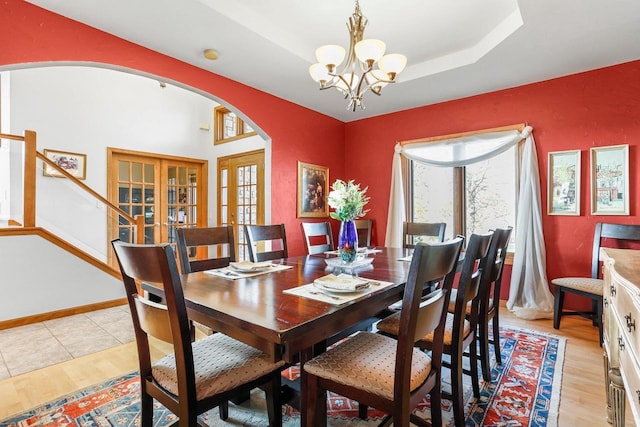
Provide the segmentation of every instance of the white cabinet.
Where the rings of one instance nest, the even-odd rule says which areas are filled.
[[[636,425],[640,425],[640,250],[602,248],[600,253],[604,264],[604,325],[605,372],[609,421],[616,427],[624,427],[625,417],[625,404],[627,400]]]

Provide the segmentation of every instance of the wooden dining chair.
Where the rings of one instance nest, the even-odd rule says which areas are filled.
[[[182,274],[224,267],[228,266],[230,262],[236,262],[234,232],[232,226],[222,226],[218,227],[194,228],[177,228],[177,246],[180,262]],[[217,256],[223,252],[224,256]],[[194,256],[189,256],[192,252]]]
[[[287,258],[288,254],[286,234],[284,224],[276,224],[274,225],[245,225],[244,227],[247,246],[248,246],[250,261],[257,262]]]
[[[431,395],[432,425],[441,425],[440,378],[440,365],[446,310],[446,291],[438,290],[422,299],[422,283],[454,275],[463,239],[457,238],[444,243],[422,244],[416,245],[404,290],[402,315],[399,320],[400,332],[396,339],[370,332],[360,332],[304,364],[302,374],[302,385],[307,392],[306,419],[303,424],[307,426],[326,426],[326,394],[328,390],[357,401],[362,405],[373,407],[386,413],[396,427],[408,427],[410,422],[421,426],[430,425],[412,412],[427,393]],[[433,334],[435,343],[431,357],[414,347],[414,342],[429,333]]]
[[[413,248],[416,242],[421,242],[436,241],[440,242],[444,241],[446,227],[446,223],[429,223],[403,222],[403,248]]]
[[[303,236],[305,240],[305,245],[307,250],[307,254],[312,255],[335,250],[334,243],[330,222],[302,222],[301,225]]]
[[[173,250],[169,244],[153,245],[135,245],[114,240],[112,244],[121,272],[135,332],[138,353],[141,384],[141,414],[143,427],[152,427],[153,423],[153,398],[178,416],[180,427],[192,427],[198,424],[197,416],[210,409],[225,404],[229,399],[258,387],[264,388],[266,394],[270,426],[280,426],[282,422],[280,403],[280,372],[284,362],[273,362],[269,356],[254,348],[221,333],[213,334],[191,343],[189,319],[182,289],[182,284]],[[166,305],[153,302],[147,299],[139,292],[138,287],[141,282],[156,284],[164,289]],[[173,352],[156,361],[151,361],[150,336],[173,345]],[[222,406],[219,416],[224,420],[229,416]]]
[[[358,247],[371,247],[372,227],[373,221],[370,219],[358,219],[354,221],[358,238]]]
[[[512,226],[507,228],[494,230],[485,263],[482,267],[482,282],[480,286],[478,324],[478,343],[480,364],[484,381],[491,382],[491,372],[489,346],[493,345],[497,364],[502,364],[499,334],[499,306],[502,274],[512,231]],[[467,317],[471,316],[471,303],[467,307]],[[491,329],[491,337],[489,332]]]
[[[443,391],[442,395],[453,400],[453,409],[456,426],[464,426],[465,420],[464,415],[463,374],[470,375],[473,389],[474,396],[479,397],[478,360],[476,351],[477,341],[477,325],[479,314],[479,294],[482,276],[482,270],[480,266],[485,264],[493,232],[485,234],[472,234],[464,254],[464,259],[458,280],[458,284],[455,299],[450,295],[455,308],[453,313],[448,312],[446,316],[443,353],[450,356],[450,362],[443,362],[443,366],[449,367],[451,374],[451,394]],[[376,326],[381,333],[391,336],[398,336],[402,326],[400,322],[401,311],[380,321]],[[424,336],[416,342],[416,346],[426,351],[431,351],[438,348],[439,344],[434,334]],[[443,280],[441,288],[450,293],[453,280]],[[463,368],[463,356],[466,349],[469,360],[469,369]],[[470,315],[466,316],[468,304],[472,301]]]
[[[607,245],[622,248],[628,247],[630,241],[640,241],[640,225],[617,224],[607,223],[596,223],[592,251],[591,277],[564,277],[554,279],[550,282],[554,285],[554,318],[553,325],[555,329],[559,329],[562,315],[578,315],[588,318],[599,330],[599,341],[601,346],[603,342],[603,327],[602,323],[603,307],[603,290],[604,282],[600,277],[600,249],[603,245],[603,240],[611,240]],[[565,292],[591,299],[591,311],[563,311]]]

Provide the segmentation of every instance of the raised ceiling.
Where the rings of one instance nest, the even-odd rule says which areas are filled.
[[[34,4],[154,50],[346,122],[544,80],[634,60],[640,58],[640,0],[482,0],[393,0],[360,0],[362,14],[370,20],[364,38],[379,38],[386,42],[388,53],[404,53],[408,58],[408,68],[400,75],[398,83],[384,88],[381,98],[369,93],[365,97],[366,111],[346,111],[347,101],[335,90],[320,91],[308,73],[308,67],[315,62],[314,49],[325,44],[339,44],[348,49],[347,20],[355,8],[352,0],[327,0],[320,2],[293,0],[91,0],[29,0]],[[209,47],[219,52],[218,61],[209,61],[201,54]]]

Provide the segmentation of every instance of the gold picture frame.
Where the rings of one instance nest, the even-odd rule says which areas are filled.
[[[581,150],[567,150],[567,151],[548,152],[548,207],[547,211],[549,215],[580,215],[580,198],[581,192],[580,188],[581,166],[580,158],[581,154]]]
[[[629,187],[629,145],[625,144],[612,146],[590,148],[591,198],[591,214],[596,215],[629,215],[629,198],[630,194]]]
[[[81,180],[86,179],[86,154],[75,153],[49,149],[45,149],[44,154],[47,159],[51,160],[71,175]],[[45,161],[43,169],[43,175],[50,177],[64,177],[64,175],[49,165]]]
[[[329,168],[322,166],[306,163],[298,161],[298,180],[297,203],[297,217],[301,218],[314,217],[329,217],[329,210],[327,198],[328,194]]]

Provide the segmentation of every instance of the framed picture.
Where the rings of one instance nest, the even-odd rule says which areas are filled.
[[[629,150],[628,144],[622,145],[591,148],[590,164],[591,170],[591,214],[596,215],[629,215],[629,170],[628,166]]]
[[[328,217],[329,213],[327,198],[328,193],[329,171],[328,167],[321,166],[300,162],[298,162],[298,182],[297,205],[297,216],[301,218],[306,217]]]
[[[84,154],[75,153],[44,149],[44,155],[70,174],[75,177],[82,180],[86,178],[86,155]],[[43,171],[44,176],[57,177],[65,177],[60,172],[49,165],[45,163]]]
[[[580,179],[581,175],[580,160],[580,150],[570,150],[568,151],[548,152],[548,215],[580,215]]]

